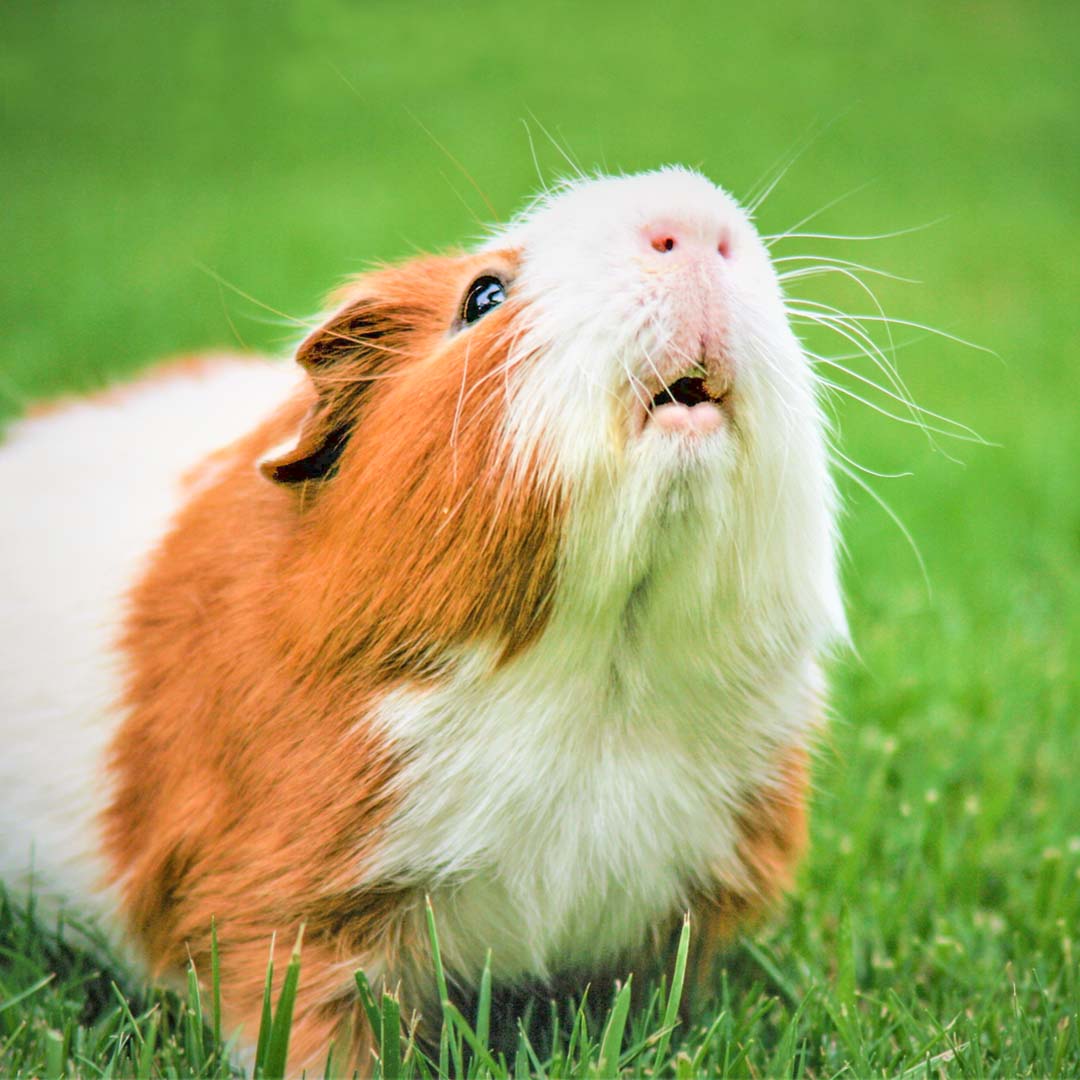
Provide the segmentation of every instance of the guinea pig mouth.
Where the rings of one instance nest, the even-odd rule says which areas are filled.
[[[643,416],[642,429],[652,427],[672,435],[693,436],[706,435],[723,427],[726,421],[727,401],[727,387],[718,392],[710,388],[706,376],[693,374],[681,377],[662,387],[652,398]]]
[[[709,391],[704,378],[687,376],[678,379],[664,388],[652,398],[649,408],[651,414],[657,407],[666,403],[672,403],[690,407],[706,402],[719,403],[719,399],[714,397]]]

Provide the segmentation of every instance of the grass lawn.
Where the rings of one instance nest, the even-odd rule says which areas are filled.
[[[773,250],[870,262],[920,283],[868,278],[887,313],[979,342],[996,356],[896,324],[897,360],[919,403],[973,427],[993,446],[937,440],[841,394],[834,397],[843,453],[870,469],[912,477],[868,480],[913,535],[929,581],[898,527],[870,496],[846,479],[846,582],[856,651],[832,667],[836,720],[817,766],[812,850],[785,914],[734,946],[714,1003],[662,1045],[667,988],[657,987],[653,1008],[627,1017],[622,1065],[657,1075],[1080,1076],[1080,684],[1077,645],[1080,622],[1080,77],[1080,6],[1054,2],[896,5],[844,0],[828,5],[366,3],[11,3],[4,9],[0,64],[4,257],[0,274],[0,419],[41,398],[95,387],[174,352],[217,346],[285,349],[295,332],[276,311],[305,317],[346,271],[475,235],[478,219],[507,216],[539,182],[566,170],[562,146],[587,167],[632,170],[674,160],[696,165],[743,197],[795,149],[804,151],[759,211],[761,231],[776,234],[846,193],[806,229],[841,234],[886,233],[938,220],[928,228],[879,241],[783,240]],[[139,988],[13,905],[0,906],[0,1075],[224,1075],[228,1065],[214,1049],[211,980],[184,1000]],[[596,987],[588,1030],[519,1052],[510,1074],[605,1075],[616,1068],[621,1008],[613,987]],[[839,274],[797,281],[798,295],[873,314],[873,302]],[[839,336],[806,330],[816,351],[852,352]],[[451,1051],[469,1039],[451,1023]],[[883,346],[890,327],[867,323]]]

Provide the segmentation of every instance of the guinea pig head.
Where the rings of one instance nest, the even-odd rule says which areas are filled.
[[[760,607],[763,594],[795,629],[812,623],[842,627],[834,563],[834,499],[813,372],[788,324],[776,275],[752,223],[733,199],[699,174],[673,169],[634,176],[573,181],[545,195],[473,253],[419,259],[366,275],[343,292],[337,312],[302,344],[297,358],[310,375],[316,399],[295,441],[262,463],[262,473],[297,496],[311,617],[331,624],[326,641],[378,653],[412,669],[469,640],[494,644],[497,655],[511,655],[535,638],[556,606],[615,611],[641,593],[641,582],[666,580],[682,608],[714,625],[717,600]]]

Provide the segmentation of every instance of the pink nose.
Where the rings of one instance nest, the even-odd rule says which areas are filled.
[[[661,255],[690,249],[699,251],[708,250],[714,251],[725,259],[730,256],[730,238],[726,230],[702,230],[675,226],[670,223],[657,223],[646,228],[645,235],[650,247]]]

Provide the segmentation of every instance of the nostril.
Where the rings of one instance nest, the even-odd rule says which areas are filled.
[[[721,257],[726,259],[730,257],[730,250],[731,246],[729,237],[725,235],[720,240],[717,247],[717,250]]]
[[[653,238],[651,242],[652,248],[661,253],[666,253],[671,251],[676,247],[676,242],[675,238],[669,235],[664,235]]]

